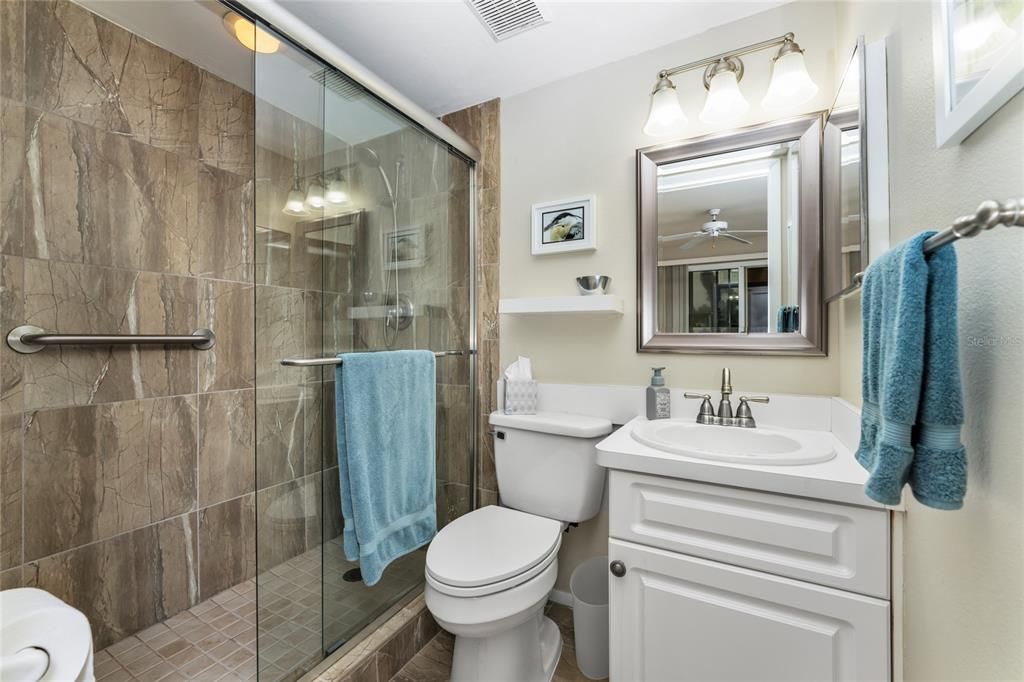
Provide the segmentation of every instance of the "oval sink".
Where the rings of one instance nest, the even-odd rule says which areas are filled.
[[[630,433],[635,440],[654,449],[695,458],[736,463],[772,465],[802,465],[828,461],[836,456],[828,436],[813,432],[761,427],[750,429],[746,428],[704,425],[682,420],[656,420],[637,424]]]

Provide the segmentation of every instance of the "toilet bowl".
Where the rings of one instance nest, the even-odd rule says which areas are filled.
[[[457,682],[549,682],[558,663],[562,644],[558,626],[542,612],[556,580],[562,532],[568,523],[589,519],[599,511],[604,485],[603,471],[597,466],[595,444],[612,430],[608,420],[556,413],[514,417],[497,413],[491,415],[491,423],[495,428],[495,458],[502,501],[510,506],[485,506],[456,519],[440,531],[427,549],[425,603],[439,625],[455,635],[451,680]]]

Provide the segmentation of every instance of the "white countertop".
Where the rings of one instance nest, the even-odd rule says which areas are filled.
[[[883,506],[867,497],[863,491],[868,474],[854,458],[854,453],[830,431],[817,431],[831,440],[837,455],[832,460],[815,464],[779,466],[744,464],[712,461],[659,451],[636,441],[631,434],[632,425],[647,420],[643,417],[635,417],[598,444],[598,464],[606,468],[737,487],[877,508]]]

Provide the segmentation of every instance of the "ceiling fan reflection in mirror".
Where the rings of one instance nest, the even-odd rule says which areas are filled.
[[[683,244],[678,247],[681,251],[693,248],[699,244],[705,243],[704,239],[709,237],[712,241],[712,249],[719,237],[749,245],[753,242],[735,235],[740,234],[763,234],[767,230],[744,230],[728,231],[729,225],[727,221],[720,219],[721,209],[713,208],[708,211],[711,220],[702,225],[701,230],[674,235],[662,236],[658,237],[659,243],[664,244],[684,240]]]

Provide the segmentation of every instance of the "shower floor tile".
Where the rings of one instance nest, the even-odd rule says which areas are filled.
[[[329,645],[351,637],[410,589],[422,582],[425,551],[416,551],[391,563],[378,585],[368,589],[363,583],[344,581],[343,574],[358,565],[345,559],[340,537],[286,561],[255,578],[246,581],[138,633],[107,647],[95,655],[95,676],[98,682],[158,682],[234,680],[255,680],[258,664],[261,680],[295,680],[322,660],[322,635]],[[333,604],[321,622],[321,603]],[[259,630],[256,624],[257,592],[260,596]],[[260,646],[257,660],[257,633]]]
[[[255,579],[245,582],[168,619],[106,648],[95,655],[95,676],[98,682],[117,682],[135,680],[170,682],[181,680],[255,680]]]

